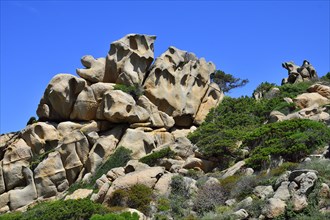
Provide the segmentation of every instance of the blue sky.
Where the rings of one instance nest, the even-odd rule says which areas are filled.
[[[158,36],[155,45],[155,56],[159,56],[170,46],[193,52],[198,56],[214,62],[217,68],[241,78],[248,78],[251,82],[244,87],[233,90],[229,96],[250,95],[257,85],[265,81],[280,84],[281,79],[288,74],[281,66],[282,62],[294,60],[299,66],[305,58],[314,65],[320,76],[330,71],[329,56],[329,1],[315,1],[310,1],[68,1],[1,1],[1,43],[0,134],[24,128],[29,118],[36,115],[37,106],[49,81],[58,73],[75,73],[75,69],[81,67],[80,58],[88,53],[96,57],[104,57],[108,52],[110,43],[130,33],[142,33]]]

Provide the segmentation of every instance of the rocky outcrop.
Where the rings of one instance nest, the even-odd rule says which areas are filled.
[[[152,66],[149,75],[146,79],[144,85],[146,97],[158,107],[160,111],[162,111],[174,118],[177,125],[182,126],[191,126],[198,112],[202,101],[204,101],[201,109],[209,110],[210,103],[214,103],[214,100],[220,100],[223,95],[219,88],[215,84],[210,85],[210,74],[215,71],[215,66],[211,63],[207,63],[203,58],[199,59],[193,54],[178,49],[174,47],[171,47],[158,58]],[[198,121],[204,117],[202,112],[200,111]]]
[[[155,36],[142,35],[138,34],[130,34],[116,41],[111,44],[109,52],[106,59],[106,67],[105,74],[108,78],[109,82],[133,86],[134,85],[141,85],[149,68],[153,61],[154,57],[154,42],[156,38]]]
[[[111,169],[95,182],[100,192],[92,196],[94,201],[103,202],[108,200],[114,190],[140,183],[144,184],[163,195],[167,195],[172,175],[167,171],[180,172],[187,172],[189,168],[209,171],[214,168],[215,163],[204,158],[197,158],[194,147],[186,137],[195,127],[203,122],[210,109],[218,105],[223,97],[223,93],[215,83],[211,83],[210,76],[215,70],[215,66],[203,58],[199,59],[193,54],[171,47],[152,64],[154,57],[154,46],[155,36],[130,34],[112,43],[107,56],[96,59],[90,55],[82,57],[81,62],[84,67],[76,70],[79,77],[68,74],[57,74],[48,84],[37,108],[38,122],[30,124],[20,132],[1,135],[0,156],[0,212],[11,211],[29,204],[37,200],[52,199],[60,196],[64,197],[67,190],[71,185],[79,181],[88,182],[104,162],[121,146],[132,150],[132,159],[127,166]],[[165,167],[152,167],[136,161],[142,157],[165,148],[169,147],[176,154],[175,158],[164,158],[158,162]],[[75,194],[65,198],[78,198]]]
[[[286,62],[282,64],[282,67],[288,70],[288,78],[284,78],[282,81],[282,85],[288,83],[292,84],[295,83],[312,80],[313,79],[318,79],[318,76],[316,71],[312,65],[307,60],[303,60],[303,65],[299,67],[291,61],[292,62]]]

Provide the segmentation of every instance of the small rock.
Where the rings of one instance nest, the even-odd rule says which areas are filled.
[[[268,218],[274,218],[281,215],[285,212],[286,204],[285,202],[280,199],[276,198],[272,198],[268,199],[265,206],[262,211],[262,214],[266,216]]]
[[[236,199],[230,199],[225,201],[225,205],[230,206],[232,206],[237,203]]]
[[[91,189],[77,189],[77,190],[72,193],[72,194],[65,197],[65,200],[72,199],[76,200],[78,199],[82,199],[86,198],[92,194],[93,190]]]
[[[234,215],[235,215],[237,220],[240,220],[245,219],[249,216],[248,212],[244,209],[241,209],[239,210],[235,212],[234,211]]]
[[[257,186],[253,191],[253,193],[261,199],[263,200],[269,196],[270,195],[274,193],[274,191],[272,187],[273,186]]]
[[[307,207],[308,205],[307,199],[305,195],[302,195],[294,194],[292,197],[293,210],[295,211],[299,211]]]

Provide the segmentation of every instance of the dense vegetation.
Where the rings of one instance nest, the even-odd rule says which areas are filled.
[[[284,97],[293,97],[306,91],[312,82],[304,82],[291,85],[286,85],[279,87],[280,93],[276,96],[270,99],[255,100],[254,98],[245,96],[246,97],[234,98],[226,97],[221,104],[210,112],[205,121],[197,130],[188,137],[193,143],[197,145],[201,153],[209,157],[215,157],[219,159],[221,168],[225,168],[237,160],[245,158],[242,149],[250,149],[251,158],[248,160],[248,164],[255,168],[261,168],[261,161],[269,161],[268,155],[281,156],[290,161],[297,161],[315,149],[330,141],[329,130],[326,126],[321,123],[303,120],[287,121],[282,123],[266,124],[269,119],[269,115],[271,111],[276,110],[286,114],[296,110],[294,105],[283,100]],[[266,91],[272,88],[275,84],[263,83],[258,87],[257,91]],[[292,154],[296,156],[284,156],[287,154]],[[283,140],[288,140],[285,144]],[[243,145],[239,144],[243,141]],[[292,147],[288,148],[289,144]]]

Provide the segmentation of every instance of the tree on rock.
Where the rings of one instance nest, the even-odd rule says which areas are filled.
[[[216,72],[211,74],[211,79],[214,83],[218,84],[221,90],[225,93],[227,93],[232,89],[244,86],[250,81],[247,79],[243,79],[237,78],[230,74],[226,74],[225,72],[221,70],[217,70]]]

